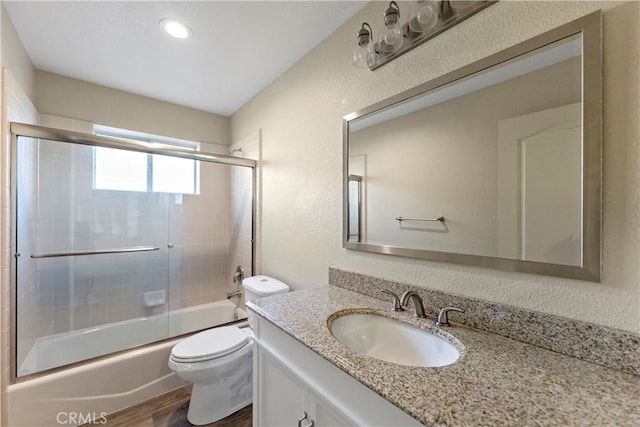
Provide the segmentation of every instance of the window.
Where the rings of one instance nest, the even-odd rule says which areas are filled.
[[[102,147],[94,147],[94,189],[147,192],[157,192],[191,194],[199,194],[199,167],[195,160]],[[105,136],[140,141],[155,147],[178,148],[194,150],[198,150],[198,144],[193,142],[98,125],[94,125],[94,135]]]

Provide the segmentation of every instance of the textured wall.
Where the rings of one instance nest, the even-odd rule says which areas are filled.
[[[463,295],[481,298],[632,331],[640,331],[639,230],[639,126],[637,118],[640,113],[639,66],[639,32],[640,12],[638,2],[520,2],[502,1],[374,72],[353,68],[350,63],[355,34],[362,21],[372,22],[375,32],[380,28],[385,2],[373,2],[232,116],[232,139],[237,140],[261,128],[263,140],[263,183],[261,251],[263,273],[275,276],[298,288],[326,284],[329,266]],[[422,83],[600,8],[604,9],[604,134],[603,249],[604,276],[601,284],[506,272],[349,251],[341,247],[342,207],[342,116]]]

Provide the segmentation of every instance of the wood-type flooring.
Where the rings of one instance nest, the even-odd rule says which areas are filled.
[[[86,424],[81,427],[94,427],[98,426],[115,427],[189,427],[193,425],[187,421],[187,412],[190,395],[186,389],[182,388],[142,403],[106,416],[106,424]],[[214,423],[205,425],[207,427],[252,427],[252,404],[226,418]]]

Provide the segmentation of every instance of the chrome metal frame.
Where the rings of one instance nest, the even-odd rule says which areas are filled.
[[[357,217],[358,225],[356,234],[352,234],[352,230],[348,230],[347,233],[348,237],[354,236],[357,238],[357,242],[361,242],[362,238],[362,177],[358,175],[349,175],[348,181],[352,182],[356,182],[358,186],[358,196]],[[351,205],[348,202],[346,209],[349,210]],[[349,228],[349,222],[345,225]]]
[[[84,360],[19,377],[17,375],[17,362],[16,358],[17,342],[17,309],[16,305],[17,297],[16,259],[20,256],[17,252],[16,208],[17,194],[16,177],[17,173],[15,165],[17,157],[16,149],[18,136],[45,139],[54,141],[101,147],[121,149],[146,153],[163,155],[226,165],[248,167],[252,168],[252,199],[251,250],[252,254],[251,269],[251,275],[255,274],[256,247],[255,240],[257,217],[257,160],[250,159],[192,150],[176,148],[164,148],[154,147],[139,141],[99,136],[83,133],[14,122],[10,123],[11,139],[11,251],[13,258],[10,268],[11,285],[10,290],[10,326],[9,337],[11,350],[9,354],[10,362],[10,374],[9,383],[14,384],[104,359],[136,349],[142,349],[183,336],[191,335],[192,333],[167,338],[163,340],[145,344]],[[133,247],[71,253],[60,253],[35,255],[36,258],[60,256],[94,255],[100,253],[116,253],[160,250],[156,247]],[[246,323],[246,319],[230,322],[239,325]]]
[[[436,261],[491,268],[499,270],[547,275],[596,282],[601,281],[601,215],[602,147],[602,14],[600,10],[592,13],[442,76],[343,117],[343,247],[347,249]],[[583,42],[583,205],[582,266],[565,265],[428,250],[415,249],[390,245],[349,242],[347,232],[348,177],[349,173],[349,125],[352,121],[389,108],[409,99],[452,83],[478,72],[563,39],[581,33]]]
[[[11,133],[18,136],[30,137],[62,142],[69,142],[78,144],[111,148],[122,149],[133,151],[177,157],[194,160],[232,165],[254,167],[256,166],[256,161],[254,160],[212,153],[176,148],[153,147],[152,145],[139,141],[93,135],[84,133],[12,122],[10,126]]]
[[[128,253],[139,252],[156,251],[160,250],[160,247],[148,246],[135,246],[137,247],[121,248],[117,248],[93,250],[55,253],[33,254],[30,257],[35,259],[44,258],[55,258],[60,257],[83,256],[94,255],[109,254]],[[21,255],[17,253],[14,255],[18,256]]]
[[[407,218],[400,216],[395,218],[395,220],[400,222],[405,221],[409,221],[428,222],[445,222],[445,217],[441,216],[437,218]]]

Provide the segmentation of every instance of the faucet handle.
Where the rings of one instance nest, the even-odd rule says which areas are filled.
[[[452,311],[461,313],[465,313],[465,310],[459,308],[453,307],[446,307],[442,309],[441,309],[439,313],[438,318],[435,324],[437,326],[450,326],[450,324],[448,320],[448,312]]]
[[[233,283],[240,283],[243,281],[244,277],[244,268],[240,265],[239,264],[236,268],[236,270],[233,276]]]
[[[394,311],[404,311],[404,309],[401,304],[400,302],[400,298],[394,293],[388,290],[382,288],[381,292],[391,295],[393,299],[391,310]]]

